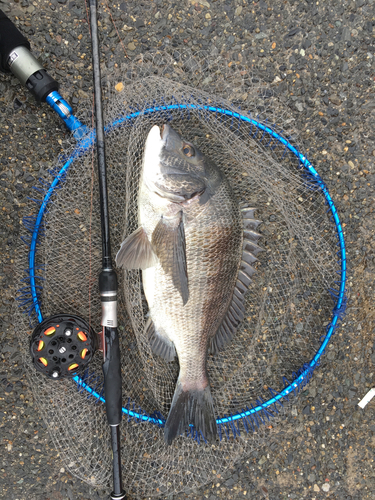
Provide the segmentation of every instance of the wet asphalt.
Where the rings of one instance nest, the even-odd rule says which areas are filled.
[[[244,61],[261,79],[278,88],[280,99],[293,115],[311,161],[325,181],[338,208],[346,239],[348,255],[348,305],[347,314],[327,353],[324,365],[301,395],[299,409],[279,426],[269,442],[213,482],[190,494],[169,495],[169,499],[264,499],[268,500],[305,499],[365,500],[375,498],[374,452],[375,448],[374,399],[362,410],[357,403],[375,384],[375,313],[374,300],[375,242],[374,238],[375,176],[375,0],[370,0],[230,1],[131,1],[110,3],[101,14],[101,42],[103,73],[110,80],[114,68],[126,60],[124,52],[131,59],[154,48],[169,46],[211,52],[214,46],[219,53],[241,53]],[[13,77],[0,74],[0,287],[0,401],[1,479],[0,498],[11,500],[96,500],[108,498],[108,492],[95,490],[71,475],[63,466],[38,412],[38,404],[25,377],[14,329],[12,310],[17,283],[14,278],[14,262],[20,243],[19,236],[23,205],[38,177],[61,151],[61,143],[68,136],[63,126],[46,105],[39,105]],[[0,0],[0,7],[31,41],[33,52],[61,85],[61,92],[76,111],[92,91],[90,40],[84,1],[46,0]],[[120,44],[114,25],[120,28]]]

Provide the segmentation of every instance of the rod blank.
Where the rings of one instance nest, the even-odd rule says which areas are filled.
[[[111,438],[113,458],[113,491],[110,496],[114,500],[124,499],[125,495],[122,485],[121,462],[120,431],[119,427],[122,416],[122,400],[121,365],[119,343],[117,328],[117,307],[115,307],[117,295],[117,278],[112,266],[110,242],[108,196],[106,172],[104,125],[102,106],[100,63],[97,18],[97,0],[90,0],[90,19],[92,46],[93,78],[94,82],[96,131],[97,155],[101,216],[102,240],[102,271],[99,278],[99,287],[102,304],[108,305],[108,300],[112,302],[112,307],[102,307],[106,313],[102,320],[105,348],[105,359],[103,365],[104,381],[106,404],[106,410],[108,422],[111,427]]]

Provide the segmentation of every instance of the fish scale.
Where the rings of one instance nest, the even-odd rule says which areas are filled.
[[[170,276],[165,273],[159,263],[155,268],[143,270],[143,286],[148,302],[154,304],[150,308],[150,314],[158,331],[166,333],[176,346],[181,371],[188,377],[189,381],[198,380],[204,374],[206,378],[206,362],[209,340],[215,335],[229,304],[237,277],[242,251],[242,219],[238,208],[232,200],[233,195],[228,184],[224,179],[218,193],[210,201],[210,206],[202,210],[201,206],[186,211],[186,218],[190,221],[185,226],[188,280],[189,284],[189,299],[185,307],[172,282]],[[160,217],[153,218],[153,228],[150,222],[150,212],[146,211],[141,216],[141,221],[148,219],[147,228],[151,234]],[[153,297],[149,299],[149,289],[155,290]]]

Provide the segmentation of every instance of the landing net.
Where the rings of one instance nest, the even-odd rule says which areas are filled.
[[[114,255],[125,237],[138,227],[137,202],[141,163],[146,136],[153,125],[167,123],[215,162],[229,180],[238,202],[257,208],[256,217],[264,222],[259,229],[263,236],[259,243],[265,251],[258,256],[257,270],[246,299],[246,316],[233,340],[221,354],[209,356],[208,368],[220,439],[210,446],[192,430],[169,445],[164,444],[162,427],[169,410],[178,373],[178,362],[167,363],[153,353],[144,335],[147,309],[139,271],[119,271],[119,327],[123,385],[123,479],[128,492],[141,496],[168,494],[201,486],[258,447],[266,435],[278,423],[277,413],[290,411],[289,398],[297,399],[298,394],[312,376],[345,308],[345,246],[338,215],[323,181],[303,153],[294,122],[279,102],[273,90],[261,84],[244,65],[174,52],[150,54],[125,67],[117,74],[105,99],[106,141],[112,248]],[[87,319],[97,332],[101,331],[98,277],[101,267],[101,245],[99,199],[93,153],[94,134],[90,133],[77,144],[67,144],[64,153],[37,186],[36,202],[30,201],[25,214],[25,245],[19,250],[18,275],[22,281],[15,320],[27,370],[39,409],[66,466],[72,473],[93,485],[108,486],[112,471],[109,433],[105,414],[101,353],[95,355],[89,371],[72,380],[52,381],[34,371],[29,357],[29,339],[33,327],[44,318],[60,312],[73,313]],[[87,124],[91,123],[91,102],[78,117]]]

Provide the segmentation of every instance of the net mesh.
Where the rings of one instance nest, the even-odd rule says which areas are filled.
[[[229,66],[224,59],[209,60],[201,55],[150,53],[112,76],[112,86],[105,99],[106,140],[112,247],[114,255],[125,237],[137,228],[137,201],[141,163],[146,136],[153,125],[170,122],[173,128],[215,162],[228,179],[239,203],[258,208],[255,216],[263,222],[259,229],[263,237],[260,242],[265,251],[258,256],[257,271],[246,299],[246,316],[232,341],[223,352],[208,358],[208,370],[215,410],[218,417],[239,413],[261,399],[270,399],[269,387],[278,392],[284,388],[283,377],[292,381],[296,372],[315,355],[335,304],[329,291],[337,280],[336,229],[328,217],[324,195],[304,172],[298,159],[278,140],[242,117],[251,118],[286,137],[300,150],[299,141],[292,119],[281,105],[273,91],[260,83],[240,63]],[[75,158],[53,194],[44,217],[36,253],[36,275],[43,317],[65,311],[82,316],[99,332],[101,311],[97,278],[101,268],[101,245],[99,197],[93,151],[81,149],[79,156],[74,144],[68,144],[64,155],[57,160],[52,170],[59,172],[68,159]],[[162,428],[149,422],[124,416],[122,428],[123,481],[128,491],[138,495],[149,496],[186,490],[207,483],[239,459],[258,447],[267,430],[253,419],[240,419],[237,423],[239,433],[229,426],[221,429],[221,440],[214,444],[199,443],[190,436],[181,436],[169,446],[164,444]],[[93,485],[108,485],[112,473],[110,439],[104,405],[71,380],[51,381],[35,371],[28,355],[30,334],[36,323],[35,311],[31,305],[29,281],[26,274],[28,248],[20,249],[18,265],[19,278],[24,284],[18,296],[20,306],[16,313],[17,332],[25,355],[25,363],[40,410],[66,466],[72,473]],[[142,290],[141,272],[119,272],[119,327],[123,383],[123,406],[142,415],[167,416],[178,374],[178,362],[167,363],[152,353],[144,334],[147,306]],[[102,388],[101,354],[96,353],[84,381],[100,394]],[[37,206],[31,202],[26,211],[25,226],[32,230]],[[90,124],[92,103],[88,103],[78,118]],[[42,179],[44,187],[52,181]],[[274,426],[277,420],[272,418],[269,425]]]

